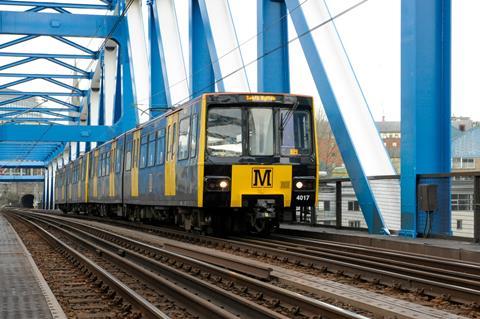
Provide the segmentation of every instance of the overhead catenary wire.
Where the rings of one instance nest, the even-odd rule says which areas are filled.
[[[293,42],[298,40],[320,28],[352,11],[357,8],[369,1],[370,0],[362,0],[347,8],[332,16],[326,20],[314,26],[293,38],[288,40],[287,42],[276,47],[268,51],[252,60],[241,67],[236,69],[228,74],[217,80],[215,80],[204,87],[200,88],[197,92],[193,92],[176,103],[171,107],[175,107],[189,100],[193,96],[198,93],[237,73],[241,71],[269,55],[288,46]],[[156,93],[160,94],[166,92],[166,88]],[[135,105],[132,106],[143,112],[140,108]],[[305,0],[302,4],[307,1],[309,0]],[[172,88],[170,86],[168,89]]]
[[[190,80],[196,75],[204,71],[211,67],[223,59],[251,41],[256,39],[260,36],[265,33],[272,28],[276,26],[289,16],[293,12],[297,10],[310,0],[304,0],[295,7],[290,10],[284,15],[277,20],[266,26],[260,31],[245,40],[223,54],[214,60],[210,62],[205,64],[197,69],[192,73],[186,77],[170,85],[169,84],[168,90],[186,81]],[[150,97],[152,97],[166,93],[167,89],[164,89],[151,94]],[[215,81],[208,86],[210,86],[216,83]],[[141,103],[137,103],[137,105],[144,105]],[[147,100],[139,100],[142,102]],[[164,107],[164,105],[160,105],[158,106]]]

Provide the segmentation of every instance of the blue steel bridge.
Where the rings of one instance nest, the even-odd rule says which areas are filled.
[[[332,1],[310,0],[258,0],[254,15],[238,17],[232,11],[232,0],[145,0],[38,1],[0,0],[0,169],[43,168],[46,174],[31,178],[44,180],[43,208],[54,209],[53,187],[57,169],[91,148],[124,132],[174,106],[208,92],[291,92],[290,46],[297,43],[307,64],[304,73],[311,73],[316,88],[310,94],[319,96],[350,178],[351,184],[370,234],[389,234],[392,229],[405,236],[414,237],[424,228],[425,215],[417,207],[417,185],[427,183],[438,186],[438,210],[432,226],[432,234],[451,235],[450,181],[451,51],[451,0],[401,0],[401,177],[391,179],[396,173],[377,130],[365,95],[336,24],[339,18],[354,14],[369,1],[346,1],[333,9]],[[249,41],[256,45],[255,58],[246,58],[244,50],[246,43],[239,40],[238,30],[256,18],[257,32]],[[255,66],[255,85],[249,81],[248,69]],[[0,180],[18,182],[21,178],[0,177]],[[399,201],[392,204],[388,196],[395,196]]]

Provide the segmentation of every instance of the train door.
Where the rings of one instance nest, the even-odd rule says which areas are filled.
[[[98,178],[99,156],[99,151],[97,148],[94,152],[94,158],[93,177],[93,193],[92,195],[94,199],[97,199],[98,195]]]
[[[88,203],[89,193],[88,184],[89,186],[89,175],[88,177],[89,172],[90,158],[90,154],[87,154],[84,158],[85,163],[83,171],[83,175],[82,177],[84,181],[84,194],[83,201],[86,203]]]
[[[139,173],[139,155],[140,143],[141,131],[140,129],[133,132],[133,137],[132,158],[131,181],[131,197],[138,197],[139,193],[138,189]]]
[[[171,115],[167,118],[167,149],[165,163],[165,196],[176,196],[176,155],[178,135],[178,112]]]
[[[109,172],[106,173],[109,174],[109,197],[114,197],[115,195],[115,188],[116,190],[115,181],[115,168],[116,158],[117,142],[116,140],[112,142],[110,152],[109,161],[110,163],[108,167],[109,167]]]

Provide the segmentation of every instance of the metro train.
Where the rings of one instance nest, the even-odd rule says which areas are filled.
[[[315,129],[315,116],[312,97],[286,94],[242,93],[212,93],[203,95],[150,120],[119,136],[96,147],[58,170],[56,174],[55,187],[56,206],[64,212],[85,212],[90,214],[177,225],[187,230],[209,233],[268,233],[274,230],[281,221],[290,220],[298,209],[314,209],[317,202],[318,178],[318,152]]]

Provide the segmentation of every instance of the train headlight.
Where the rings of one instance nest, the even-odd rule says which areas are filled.
[[[306,177],[298,177],[294,178],[293,184],[295,185],[295,190],[300,191],[310,191],[315,190],[315,185],[316,181],[314,177],[304,176]]]
[[[219,186],[220,188],[225,189],[228,187],[228,181],[224,180],[222,180],[221,182],[220,180]]]
[[[226,192],[230,190],[230,179],[229,177],[221,176],[209,176],[205,178],[205,183],[206,189],[207,191]]]

